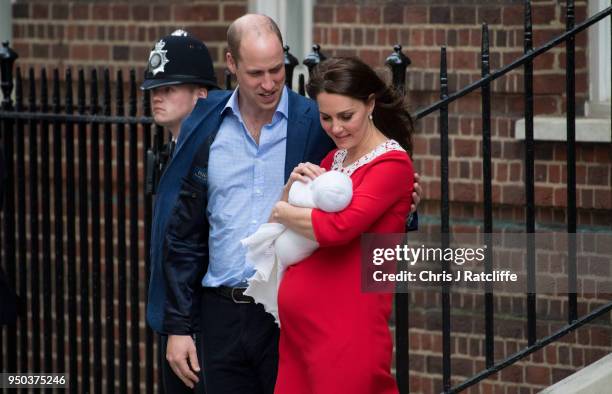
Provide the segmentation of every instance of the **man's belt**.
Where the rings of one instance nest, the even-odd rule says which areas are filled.
[[[238,304],[243,304],[254,303],[254,299],[249,296],[243,294],[246,288],[242,287],[234,287],[221,286],[217,287],[204,287],[204,291],[209,291],[228,299]]]

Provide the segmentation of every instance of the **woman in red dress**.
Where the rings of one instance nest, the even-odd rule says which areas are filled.
[[[318,165],[304,163],[295,168],[284,190],[289,190],[293,181],[315,177],[330,169],[344,172],[351,177],[353,185],[353,200],[346,209],[337,213],[327,213],[317,209],[297,208],[286,203],[286,196],[273,208],[272,219],[319,243],[319,249],[306,259],[288,268],[279,288],[278,300],[281,331],[279,350],[279,368],[275,393],[280,394],[378,394],[397,393],[396,383],[391,374],[392,344],[388,323],[392,307],[392,293],[362,293],[361,288],[361,260],[360,237],[363,233],[398,233],[404,231],[404,224],[411,205],[413,186],[413,167],[408,153],[411,149],[411,122],[402,98],[386,85],[368,65],[356,59],[340,58],[321,63],[308,84],[308,94],[318,102],[322,127],[338,146]]]

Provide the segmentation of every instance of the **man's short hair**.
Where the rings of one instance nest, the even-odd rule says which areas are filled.
[[[264,18],[264,23],[249,27],[240,26],[242,24],[233,23],[228,27],[227,37],[228,49],[237,64],[240,58],[239,49],[243,34],[249,29],[255,31],[259,36],[265,32],[266,32],[275,34],[282,47],[283,41],[280,30],[274,20],[266,15],[256,14]]]

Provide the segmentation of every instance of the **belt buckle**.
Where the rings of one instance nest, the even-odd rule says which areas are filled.
[[[245,288],[240,288],[236,287],[231,289],[231,297],[233,302],[239,304],[247,304],[251,303],[250,301],[240,300],[236,299],[235,292],[235,291],[239,290],[238,291],[242,290],[243,291],[247,289]],[[240,296],[243,296],[243,294],[240,294]]]

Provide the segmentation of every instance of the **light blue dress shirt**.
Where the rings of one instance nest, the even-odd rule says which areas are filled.
[[[210,225],[209,240],[209,268],[201,284],[208,287],[229,286],[246,286],[246,280],[256,272],[246,258],[246,249],[240,244],[240,240],[254,233],[260,225],[267,222],[273,207],[280,197],[284,183],[284,171],[286,152],[288,105],[288,93],[285,86],[275,113],[270,123],[262,127],[258,145],[249,133],[243,121],[238,104],[238,88],[234,91],[223,111],[223,119],[217,135],[211,147],[208,171],[208,203],[207,214]]]

